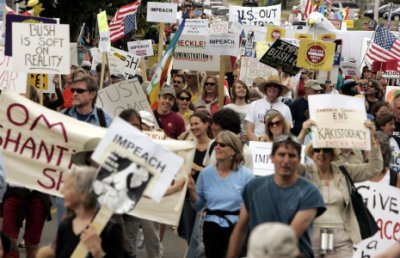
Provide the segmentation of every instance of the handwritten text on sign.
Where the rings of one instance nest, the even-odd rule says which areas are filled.
[[[276,5],[265,7],[246,7],[229,5],[229,21],[232,22],[238,21],[240,19],[243,24],[263,27],[269,24],[273,24],[278,25],[280,24],[281,14],[281,5]]]
[[[12,57],[6,56],[4,54],[4,47],[0,47],[0,90],[10,90],[17,93],[25,93],[26,89],[26,73],[20,73],[11,71],[12,61]]]
[[[59,24],[18,23],[13,23],[13,34],[12,36],[13,48],[18,50],[13,53],[14,63],[13,70],[21,72],[34,73],[63,74],[70,74],[70,60],[69,29],[69,25]]]

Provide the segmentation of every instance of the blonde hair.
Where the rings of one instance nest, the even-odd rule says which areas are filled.
[[[243,146],[243,145],[240,139],[237,135],[232,132],[228,131],[222,131],[217,135],[216,139],[219,138],[226,144],[233,149],[235,153],[232,157],[231,169],[234,171],[238,171],[239,165],[244,163]]]
[[[282,124],[282,135],[286,135],[290,134],[290,129],[284,117],[279,111],[275,110],[269,110],[266,114],[264,118],[265,128],[265,137],[264,135],[261,139],[261,141],[272,142],[273,140],[273,135],[268,125],[274,118],[278,117],[280,120]]]

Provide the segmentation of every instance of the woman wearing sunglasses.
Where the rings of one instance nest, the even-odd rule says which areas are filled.
[[[253,173],[247,168],[242,165],[244,161],[243,154],[243,146],[241,141],[238,136],[231,132],[227,131],[223,131],[215,138],[216,145],[214,149],[217,162],[204,168],[200,173],[196,185],[192,177],[188,184],[190,199],[195,210],[199,211],[204,207],[206,212],[203,228],[203,237],[205,248],[206,258],[218,258],[225,257],[230,235],[239,217],[239,212],[242,201],[241,192],[244,187],[253,177]]]
[[[270,110],[266,113],[265,118],[265,135],[260,137],[261,142],[262,141],[269,142],[273,142],[274,138],[284,134],[286,135],[291,133],[288,125],[283,116],[279,111],[275,110]]]
[[[210,76],[210,75],[206,77],[203,87],[202,92],[202,96],[199,100],[196,106],[196,110],[205,110],[213,116],[213,115],[217,110],[218,112],[218,78],[215,76]],[[229,104],[231,101],[229,97],[227,92],[224,97],[224,105]],[[226,88],[224,88],[225,92]]]
[[[191,101],[192,95],[189,90],[185,89],[181,89],[176,93],[177,99],[178,112],[176,113],[179,114],[184,120],[187,131],[189,129],[189,125],[190,121],[189,120],[191,116],[194,112],[194,107]]]
[[[326,205],[327,211],[319,217],[315,219],[313,226],[312,245],[315,257],[333,258],[334,257],[349,258],[353,257],[353,246],[361,241],[360,229],[357,220],[356,215],[351,203],[349,190],[346,178],[337,162],[338,156],[334,148],[314,148],[310,143],[305,150],[307,156],[313,160],[314,164],[305,165],[305,171],[301,173],[318,187],[324,199]],[[371,122],[366,122],[365,126],[370,129],[371,144],[372,148],[368,163],[356,164],[351,164],[347,163],[342,166],[348,173],[354,182],[359,182],[368,180],[380,174],[383,166],[383,160],[379,145],[374,141],[374,130]],[[333,245],[323,250],[321,247],[324,241],[322,236],[326,229],[333,233]]]

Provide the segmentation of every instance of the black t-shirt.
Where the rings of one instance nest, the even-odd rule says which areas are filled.
[[[193,163],[194,163],[199,166],[203,167],[203,162],[205,155],[207,151],[207,149],[203,151],[200,151],[196,149],[194,158]],[[201,171],[196,171],[198,172],[193,175],[193,179],[197,182],[197,177],[198,179],[199,173]]]
[[[400,146],[400,122],[397,122],[396,120],[395,125],[395,129],[393,133],[393,137],[396,141],[399,146]]]
[[[299,135],[300,131],[301,131],[303,122],[307,120],[308,118],[306,114],[309,109],[308,102],[304,97],[301,97],[293,102],[290,106],[290,110],[292,115],[293,123],[293,128],[291,129],[291,133],[296,136]]]

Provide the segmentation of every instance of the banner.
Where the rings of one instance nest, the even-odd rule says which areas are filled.
[[[12,91],[16,93],[25,93],[26,91],[26,86],[27,74],[25,73],[21,73],[13,71],[12,70],[12,66],[13,58],[9,56],[6,56],[4,51],[5,51],[4,47],[0,46],[0,90],[8,90]]]
[[[206,38],[206,53],[210,55],[216,55],[214,56],[223,55],[227,55],[237,57],[239,54],[239,35],[237,34],[222,33],[220,34],[209,34]]]
[[[94,138],[103,138],[106,133],[106,129],[82,122],[46,108],[10,91],[3,91],[0,97],[0,144],[5,163],[6,177],[8,183],[40,191],[47,194],[61,196],[59,191],[63,182],[63,172],[71,167],[71,153],[82,151],[85,143]],[[172,225],[178,225],[184,199],[186,192],[186,188],[182,191],[162,198],[160,203],[145,197],[140,200],[132,214],[137,217]],[[177,174],[177,178],[188,176],[194,156],[195,144],[187,141],[164,140],[157,143],[181,156],[184,161],[182,168]]]
[[[70,74],[70,54],[69,31],[69,25],[61,24],[20,23],[13,23],[13,28],[12,41],[13,49],[19,49],[13,52],[13,58],[14,62],[13,69],[14,71],[30,73],[64,74]]]
[[[299,48],[295,46],[280,39],[277,39],[260,60],[260,62],[275,68],[281,68],[284,72],[294,76],[300,71],[300,68],[296,67],[297,57]]]
[[[229,22],[236,22],[240,20],[242,24],[255,26],[262,27],[272,24],[279,25],[281,17],[281,4],[277,5],[261,7],[246,7],[231,5],[229,7]]]
[[[300,41],[299,54],[298,52],[297,66],[303,68],[311,70],[315,70],[330,71],[332,70],[333,60],[334,60],[335,44],[331,42],[317,41],[304,39]]]
[[[367,120],[365,104],[363,99],[348,96],[331,94],[324,94],[322,95],[315,95],[309,96],[309,102],[310,118],[316,122],[316,126],[312,126],[312,134],[313,146],[316,148],[351,148],[365,150],[370,150],[371,148],[369,128],[368,130],[363,123]]]
[[[186,19],[186,23],[184,28],[182,34],[191,35],[207,35],[209,34],[208,19]]]
[[[399,220],[400,204],[400,189],[388,185],[388,183],[382,181],[377,183],[368,181],[360,183],[357,183],[356,186],[363,198],[368,208],[374,217],[380,230],[373,236],[367,239],[366,239],[354,246],[355,251],[353,258],[375,257],[383,252],[400,239],[400,224]]]
[[[255,78],[259,77],[263,77],[265,79],[274,74],[278,76],[278,74],[277,70],[262,63],[257,60],[256,58],[242,57],[241,61],[240,74],[240,80],[244,81],[248,86],[251,86]]]
[[[272,143],[268,142],[249,141],[249,147],[251,150],[253,161],[253,171],[256,176],[265,176],[274,174],[275,170],[275,167],[271,159]]]
[[[152,2],[147,2],[147,22],[171,23],[176,23],[177,19],[177,4],[175,3]]]
[[[218,56],[206,55],[206,36],[200,35],[181,35],[177,43],[173,57],[173,69],[187,69],[195,71],[220,71],[220,57]]]
[[[357,64],[352,62],[346,61],[341,61],[340,64],[340,68],[342,69],[343,77],[349,76],[354,77],[359,77],[360,75],[359,70]]]
[[[266,39],[267,42],[274,42],[278,39],[282,39],[285,38],[286,32],[285,28],[281,28],[283,27],[269,25],[267,28]]]
[[[134,55],[139,56],[152,56],[154,55],[152,46],[152,42],[149,38],[148,40],[136,41],[127,42],[128,52]]]

